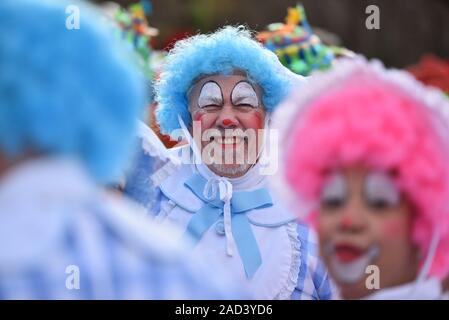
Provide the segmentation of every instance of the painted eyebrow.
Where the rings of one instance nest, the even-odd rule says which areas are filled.
[[[223,102],[223,100],[217,97],[210,97],[210,99],[212,102],[217,104],[218,105],[222,104]]]
[[[322,201],[326,195],[327,196],[330,189],[333,193],[331,194],[334,195],[335,194],[336,186],[338,187],[338,196],[343,195],[344,198],[347,198],[349,193],[346,179],[342,175],[341,173],[335,173],[326,180],[321,191],[320,197]],[[327,193],[324,192],[327,191]]]
[[[378,192],[377,196],[379,196],[394,204],[400,203],[401,199],[401,193],[397,186],[396,186],[391,178],[392,177],[388,177],[389,181],[382,181],[381,186],[384,187],[380,192]],[[372,174],[366,177],[364,181],[363,190],[363,195],[367,200],[371,194],[369,191],[373,189],[368,189],[367,180],[368,182],[371,176],[372,178]],[[386,192],[385,188],[388,186],[390,188],[390,192]],[[387,182],[387,186],[385,185]]]
[[[218,105],[220,105],[224,103],[223,91],[221,87],[217,82],[213,80],[209,80],[209,81],[204,82],[200,89],[199,94],[199,96],[197,100],[197,107],[200,108],[201,108],[199,105],[199,97],[201,96],[201,92],[202,92],[204,86],[209,83],[214,83],[219,87],[221,96],[221,102],[217,97],[213,97],[212,100],[212,101]]]
[[[251,83],[249,81],[245,80],[240,80],[240,81],[236,83],[230,94],[230,100],[233,104],[237,104],[242,100],[246,98],[247,97],[239,97],[234,101],[232,98],[234,91],[235,88],[241,83],[246,83],[251,86],[251,87],[256,95],[259,104],[258,107],[260,104],[260,100],[258,95],[255,89]]]

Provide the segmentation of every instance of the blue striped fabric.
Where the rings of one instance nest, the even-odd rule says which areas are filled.
[[[320,259],[317,241],[315,235],[311,229],[302,224],[298,224],[297,230],[299,239],[301,244],[300,248],[301,252],[301,264],[299,272],[297,285],[293,293],[291,298],[295,300],[331,300],[335,295],[335,291],[327,271],[323,263]]]
[[[300,268],[296,288],[292,294],[291,299],[297,300],[302,299],[311,299],[315,300],[322,299],[331,299],[335,297],[335,291],[325,267],[319,257],[319,253],[317,240],[312,230],[304,224],[298,223],[297,232],[300,243],[301,259]],[[144,205],[150,215],[157,217],[157,219],[164,220],[168,209],[164,208],[170,203],[164,195],[160,195],[160,189],[156,187],[156,191],[149,188],[155,188],[153,184],[143,183],[137,184],[132,178],[132,170],[131,173],[127,178],[127,183],[131,186],[125,186],[125,194],[136,201]],[[138,171],[141,176],[151,176],[151,168],[147,165],[148,161],[144,158],[152,158],[140,151],[140,157],[136,158],[133,170]],[[157,206],[150,206],[145,202],[141,202],[141,194],[147,194],[143,197],[148,199],[150,194],[152,198],[152,203],[158,203]]]
[[[332,281],[324,264],[320,258],[318,244],[316,236],[312,229],[305,225],[298,222],[297,228],[298,238],[300,242],[300,254],[301,260],[297,283],[296,287],[291,296],[291,300],[328,300],[335,299],[337,296],[336,288]]]
[[[30,178],[40,171],[39,165],[33,165],[33,171],[18,170],[13,178],[0,186],[0,264],[0,299],[213,299],[238,298],[243,296],[224,272],[219,279],[199,261],[189,260],[187,251],[163,235],[174,231],[167,226],[154,225],[143,211],[133,211],[136,206],[114,196],[107,195],[102,191],[80,182],[75,175],[67,175],[67,167],[59,169],[56,163],[50,163],[38,179]],[[79,277],[79,288],[73,278],[77,270]],[[37,185],[29,182],[42,181]],[[77,196],[75,189],[82,193]],[[72,185],[80,186],[73,190]]]
[[[224,284],[217,285],[207,280],[207,272],[203,269],[178,259],[168,260],[159,258],[157,252],[143,252],[135,251],[111,229],[106,227],[103,222],[87,214],[81,214],[75,219],[70,220],[72,224],[63,231],[65,240],[52,253],[21,270],[20,268],[11,272],[0,272],[0,299],[7,299],[218,299],[227,297],[222,289]],[[70,289],[65,286],[70,274],[66,273],[66,268],[71,265],[78,266],[80,273],[80,284],[79,289]],[[88,223],[93,226],[85,228]]]

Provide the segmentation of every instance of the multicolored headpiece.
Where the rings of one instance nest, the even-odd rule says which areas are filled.
[[[309,75],[314,70],[321,70],[330,68],[334,57],[333,51],[322,43],[318,36],[313,32],[306,18],[304,7],[300,4],[293,8],[288,8],[288,14],[284,23],[273,23],[267,26],[268,30],[261,32],[257,35],[257,39],[263,43],[265,47],[274,52],[278,57],[284,66],[296,73],[305,76]]]
[[[153,63],[153,58],[154,52],[151,43],[152,38],[159,34],[159,30],[150,26],[147,17],[151,12],[152,9],[150,0],[141,0],[140,2],[129,5],[128,8],[123,8],[114,3],[106,3],[104,6],[105,11],[110,17],[119,27],[118,36],[126,40],[126,42],[130,48],[135,50],[138,56],[138,61],[144,73],[148,79],[152,80],[154,76]]]

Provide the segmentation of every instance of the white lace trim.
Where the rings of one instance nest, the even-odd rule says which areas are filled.
[[[150,156],[159,158],[162,160],[166,160],[168,159],[168,155],[164,152],[165,151],[158,148],[158,147],[154,145],[149,141],[144,138],[142,138],[142,142],[141,146],[143,151]]]
[[[287,223],[286,228],[291,246],[292,260],[288,277],[286,283],[279,293],[275,296],[274,300],[290,300],[293,292],[294,291],[298,281],[299,270],[301,265],[301,250],[300,252],[301,245],[297,231],[297,222],[292,222],[288,224]]]
[[[152,157],[158,158],[163,161],[168,160],[175,163],[178,163],[178,159],[170,154],[169,150],[165,147],[158,137],[155,132],[144,123],[139,120],[138,127],[138,131],[137,135],[141,138],[142,142],[141,146],[144,152]]]

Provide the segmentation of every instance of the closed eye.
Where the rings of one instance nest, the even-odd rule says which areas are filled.
[[[237,106],[240,107],[247,107],[256,108],[258,107],[248,103],[238,103]]]
[[[201,108],[207,111],[215,111],[221,109],[221,106],[216,104],[209,104],[204,106]]]
[[[253,87],[248,82],[244,81],[237,83],[231,93],[231,100],[234,105],[239,106],[243,104],[245,104],[249,105],[254,108],[259,106],[259,99]]]
[[[324,197],[320,202],[322,208],[324,208],[330,210],[335,209],[333,210],[338,209],[344,206],[345,204],[345,198],[341,197]]]
[[[217,108],[221,107],[222,103],[221,99],[210,99],[207,101],[201,101],[203,102],[199,105],[200,107],[201,108]]]
[[[387,199],[379,198],[375,198],[377,199],[368,199],[366,200],[370,208],[377,211],[382,211],[390,208],[395,206],[397,204],[393,203]]]
[[[223,105],[223,100],[222,93],[221,89],[218,84],[212,81],[208,81],[210,82],[205,83],[201,89],[198,99],[198,106],[201,108],[209,106],[219,106]]]

